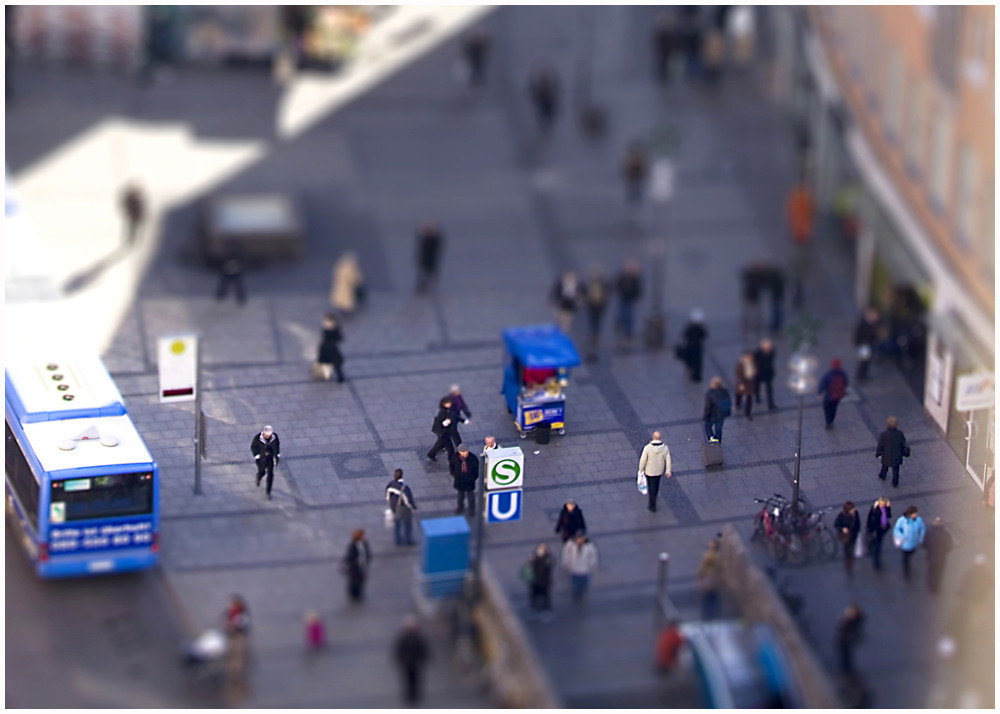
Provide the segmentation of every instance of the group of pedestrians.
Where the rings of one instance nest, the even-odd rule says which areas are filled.
[[[628,259],[618,274],[612,280],[607,277],[603,267],[595,263],[590,266],[586,279],[582,279],[575,270],[566,270],[557,279],[550,293],[550,298],[556,309],[558,323],[563,332],[571,335],[575,313],[582,307],[586,310],[590,358],[596,358],[604,315],[613,296],[617,296],[618,310],[615,322],[616,331],[625,344],[631,343],[634,332],[635,307],[643,292],[643,282],[641,265],[637,260]]]
[[[565,503],[558,516],[555,531],[562,541],[559,565],[569,574],[572,600],[576,603],[581,602],[587,590],[592,572],[599,567],[599,555],[596,546],[588,536],[586,522],[582,511],[575,501],[570,500]],[[556,565],[556,560],[547,544],[543,542],[538,544],[521,570],[521,577],[529,587],[529,602],[533,616],[544,622],[551,621],[551,593]]]

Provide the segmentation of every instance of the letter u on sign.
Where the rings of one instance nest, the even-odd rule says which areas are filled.
[[[522,507],[523,493],[521,489],[488,492],[487,517],[487,522],[507,522],[520,520]]]

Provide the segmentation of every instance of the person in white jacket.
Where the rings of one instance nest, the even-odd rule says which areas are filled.
[[[587,588],[591,573],[598,565],[598,553],[596,547],[584,533],[579,533],[572,539],[566,542],[563,548],[561,565],[570,573],[572,588],[572,595],[575,602],[580,602]]]
[[[647,480],[648,502],[648,511],[656,512],[656,502],[662,476],[671,477],[671,460],[669,448],[662,442],[660,432],[656,431],[652,434],[652,439],[643,449],[639,463],[639,472],[644,474]]]

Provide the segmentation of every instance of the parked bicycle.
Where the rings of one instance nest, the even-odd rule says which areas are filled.
[[[766,499],[753,499],[758,503],[763,504],[761,512],[755,517],[755,526],[751,540],[764,540],[770,556],[779,562],[787,562],[793,565],[801,565],[812,559],[836,557],[837,544],[832,530],[823,523],[823,509],[814,511],[800,498],[797,510],[793,508],[791,502],[778,493]]]

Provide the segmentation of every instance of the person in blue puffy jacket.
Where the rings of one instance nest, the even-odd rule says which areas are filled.
[[[910,560],[913,554],[923,543],[926,531],[924,523],[918,514],[918,509],[914,506],[910,506],[896,522],[893,531],[893,537],[894,545],[902,551],[904,577],[910,579]]]

